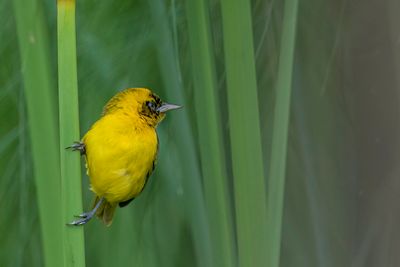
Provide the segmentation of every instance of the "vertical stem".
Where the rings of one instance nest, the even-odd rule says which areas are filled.
[[[281,231],[283,207],[283,202],[285,178],[286,159],[287,153],[287,142],[291,91],[295,40],[295,36],[298,0],[286,0],[284,8],[283,28],[280,53],[276,91],[276,100],[274,116],[272,139],[271,158],[271,165],[269,174],[268,195],[268,219],[267,223],[268,237],[266,250],[268,262],[267,267],[278,267],[279,263],[281,242]]]
[[[221,0],[225,57],[230,133],[232,153],[232,162],[234,179],[238,246],[238,256],[239,266],[265,266],[266,258],[266,192],[262,152],[257,89],[250,5],[250,1],[242,0]]]
[[[195,154],[191,148],[195,147],[189,122],[188,112],[175,112],[173,120],[170,125],[176,125],[171,127],[173,133],[174,139],[179,140],[179,147],[182,149],[178,155],[181,163],[180,168],[183,174],[182,184],[186,195],[185,208],[185,212],[189,222],[193,236],[195,253],[198,266],[212,266],[209,230],[206,218],[206,210],[203,198],[200,171],[197,164],[198,160]],[[152,12],[154,24],[157,25],[157,51],[163,80],[166,87],[173,89],[165,91],[168,101],[174,101],[185,106],[181,81],[181,76],[179,68],[179,59],[175,52],[170,26],[164,1],[160,0],[152,0],[148,2]]]
[[[73,153],[64,149],[73,142],[79,140],[79,122],[78,99],[77,76],[76,49],[75,18],[75,0],[57,0],[57,7],[58,66],[59,90],[59,108],[60,130],[61,177],[61,192],[63,208],[63,222],[66,223],[72,219],[72,215],[81,213],[82,209],[82,194],[80,164],[80,157],[79,153]],[[65,266],[85,266],[84,242],[83,227],[72,227],[64,226],[64,242]]]
[[[50,65],[49,47],[43,13],[38,1],[13,0],[17,27],[22,69],[24,81],[25,97],[27,108],[32,156],[34,167],[34,175],[36,187],[45,266],[63,266],[62,237],[60,182],[59,142],[58,137],[57,113],[55,89],[55,83]]]
[[[227,177],[225,160],[223,150],[223,144],[220,125],[222,124],[219,116],[220,112],[217,107],[218,101],[216,94],[215,64],[213,60],[210,34],[209,19],[206,4],[204,0],[186,1],[186,7],[189,39],[191,48],[193,78],[194,78],[196,116],[198,127],[202,170],[205,192],[213,249],[213,261],[215,266],[228,267],[235,266],[233,257],[234,253],[234,239],[232,230],[231,213],[227,188]]]

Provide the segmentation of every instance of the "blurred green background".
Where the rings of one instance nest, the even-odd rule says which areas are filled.
[[[274,114],[277,103],[275,99],[284,20],[284,1],[254,0],[249,2],[254,60],[257,94],[246,87],[235,93],[246,105],[233,106],[227,69],[234,57],[227,58],[226,50],[236,45],[227,40],[228,18],[230,1],[209,0],[188,2],[175,0],[97,1],[77,1],[76,18],[80,125],[82,136],[99,116],[106,101],[120,90],[130,87],[149,87],[168,102],[184,105],[184,109],[170,114],[159,127],[160,147],[158,166],[143,194],[126,208],[118,209],[112,227],[106,228],[96,219],[85,226],[86,266],[240,266],[241,244],[241,220],[254,220],[256,234],[274,231],[256,223],[258,217],[242,218],[241,202],[235,168],[252,168],[252,160],[262,162],[262,179],[267,185],[271,182],[270,169]],[[400,266],[399,208],[399,110],[400,18],[400,3],[395,0],[325,0],[299,1],[296,25],[296,35],[292,79],[281,241],[274,245],[280,247],[280,266],[291,267],[332,266]],[[0,266],[44,266],[44,256],[31,147],[29,117],[25,103],[24,74],[30,71],[23,68],[13,1],[0,1]],[[43,29],[47,40],[53,101],[57,103],[57,61],[56,2],[39,0],[30,13],[44,22]],[[257,116],[243,119],[253,122],[255,129],[246,129],[261,135],[260,140],[237,140],[233,125],[239,121],[232,109],[244,114],[255,108]],[[195,17],[199,7],[194,3],[205,4],[206,28],[210,29],[209,47],[204,47],[197,38]],[[199,85],[199,60],[208,57],[212,100],[202,100],[206,93]],[[238,161],[236,145],[261,145],[261,153],[244,162]],[[83,169],[83,209],[90,207],[93,198]],[[266,200],[268,190],[267,186],[245,197]],[[266,203],[259,203],[249,214],[264,216]],[[250,186],[256,177],[249,173],[247,182]],[[248,102],[250,95],[257,97],[254,102]],[[239,27],[236,35],[247,32]],[[238,54],[237,67],[242,63]],[[208,122],[217,127],[207,128]]]

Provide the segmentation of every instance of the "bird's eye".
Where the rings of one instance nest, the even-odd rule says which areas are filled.
[[[152,101],[147,101],[147,103],[146,103],[149,108],[154,111],[156,108],[156,106],[154,102]]]

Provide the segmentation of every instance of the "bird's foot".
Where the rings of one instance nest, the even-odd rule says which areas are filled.
[[[102,204],[104,200],[104,197],[101,197],[100,199],[92,210],[88,212],[85,212],[79,215],[76,215],[74,216],[80,218],[78,219],[73,221],[67,224],[67,225],[76,226],[84,225],[85,224],[92,219],[92,218],[96,213],[96,212],[98,209]]]
[[[81,218],[88,218],[86,217],[90,216],[91,212],[85,212],[83,213],[78,215],[74,215],[74,217]]]
[[[93,216],[94,216],[95,212],[91,211],[89,212],[85,212],[79,215],[75,215],[75,217],[80,218],[80,219],[75,220],[67,224],[67,225],[78,226],[86,224],[89,220],[90,221]]]
[[[80,151],[81,156],[82,155],[86,154],[85,144],[82,142],[76,141],[70,146],[65,148],[68,149],[72,149],[72,151]]]

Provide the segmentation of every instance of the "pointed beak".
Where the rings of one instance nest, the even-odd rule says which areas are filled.
[[[162,113],[167,112],[167,111],[181,108],[182,106],[166,103],[164,102],[158,109],[157,107],[157,111]]]

